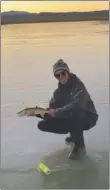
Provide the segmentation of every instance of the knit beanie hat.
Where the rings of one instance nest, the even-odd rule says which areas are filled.
[[[55,76],[55,73],[59,70],[64,70],[68,72],[70,72],[70,70],[67,64],[61,59],[59,59],[53,66],[53,72]]]

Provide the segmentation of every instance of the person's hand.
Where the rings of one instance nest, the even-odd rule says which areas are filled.
[[[56,110],[55,109],[52,109],[48,110],[47,114],[48,112],[48,116],[49,115],[53,117],[55,117]]]

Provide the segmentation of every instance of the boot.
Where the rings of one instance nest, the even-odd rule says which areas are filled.
[[[74,142],[75,144],[74,148],[73,149],[68,156],[69,159],[78,160],[83,158],[86,154],[86,148],[84,142],[84,137],[82,136],[79,138],[80,139]]]

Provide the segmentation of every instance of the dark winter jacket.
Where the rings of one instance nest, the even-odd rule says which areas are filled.
[[[93,102],[86,88],[81,80],[74,74],[70,73],[70,76],[68,81],[67,84],[63,84],[59,83],[58,86],[58,88],[54,91],[53,96],[49,104],[49,108],[53,108],[57,110],[56,111],[55,117],[62,118],[70,118],[72,119],[73,114],[80,110],[84,111],[88,113],[92,113],[92,114],[97,116],[98,119],[98,115]]]

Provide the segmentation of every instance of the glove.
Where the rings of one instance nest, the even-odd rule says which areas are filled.
[[[43,119],[43,118],[40,114],[36,114],[36,117]]]

